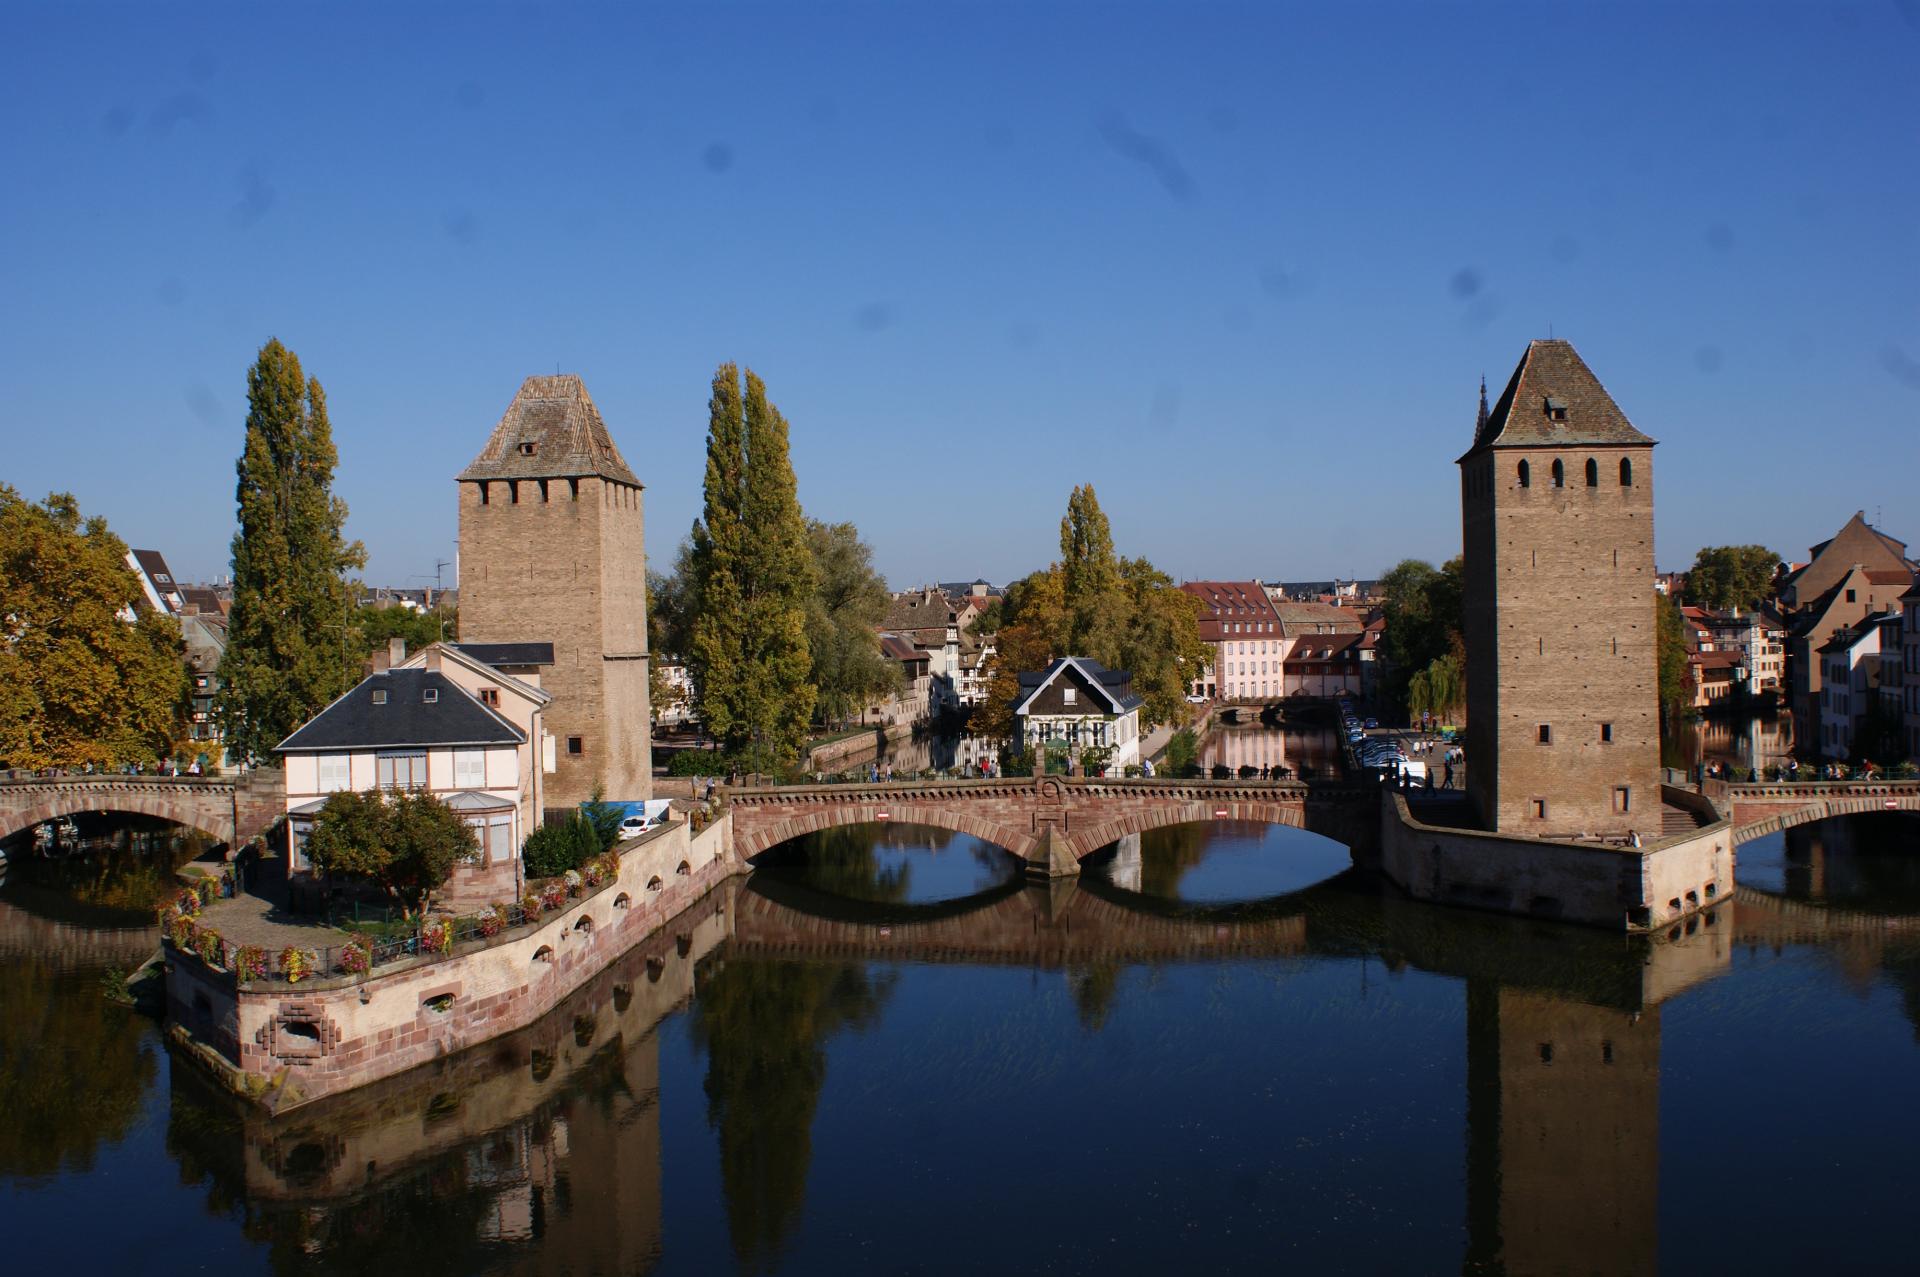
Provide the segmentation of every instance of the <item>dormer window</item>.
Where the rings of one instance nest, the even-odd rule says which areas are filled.
[[[1547,416],[1552,420],[1562,422],[1567,421],[1567,405],[1557,398],[1547,397],[1544,403],[1544,408]]]
[[[422,699],[423,703],[430,704],[437,703],[438,697],[438,690],[434,688],[423,689]]]
[[[1063,703],[1067,705],[1074,705],[1077,701],[1077,690],[1071,687],[1067,687],[1063,689]]]
[[[518,445],[519,454],[523,456],[534,456],[537,451],[537,442],[529,440],[523,441]]]
[[[387,703],[387,692],[383,689],[377,689],[372,692],[372,703],[375,705],[383,705]]]

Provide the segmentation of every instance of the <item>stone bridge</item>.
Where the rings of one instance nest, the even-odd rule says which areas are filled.
[[[1732,783],[1708,781],[1702,790],[1730,818],[1736,845],[1785,829],[1837,816],[1889,811],[1920,812],[1920,781],[1853,781],[1773,783]]]
[[[736,854],[748,860],[789,839],[838,826],[889,821],[940,827],[980,838],[1023,860],[1035,876],[1058,877],[1078,872],[1078,861],[1125,836],[1170,825],[1225,820],[1287,825],[1326,836],[1351,848],[1359,860],[1377,853],[1381,802],[1376,786],[1344,782],[1085,779],[1048,776],[1041,778],[739,788],[728,792]]]
[[[285,814],[284,774],[276,769],[259,769],[237,777],[177,777],[124,775],[11,776],[0,780],[0,840],[58,818],[88,813],[113,812],[156,817],[203,832],[218,843],[234,848],[267,830]]]

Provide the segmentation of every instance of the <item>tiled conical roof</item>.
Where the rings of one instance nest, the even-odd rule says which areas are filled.
[[[1532,340],[1495,407],[1479,423],[1472,451],[1495,446],[1547,447],[1590,444],[1625,444],[1652,445],[1655,441],[1634,427],[1568,341]]]
[[[598,476],[631,485],[640,486],[611,439],[604,422],[578,375],[528,376],[476,460],[457,476],[460,481]]]

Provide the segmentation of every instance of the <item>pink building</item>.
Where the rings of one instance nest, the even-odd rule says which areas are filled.
[[[1212,662],[1190,689],[1193,694],[1211,699],[1242,700],[1282,697],[1283,637],[1279,618],[1263,586],[1258,581],[1201,581],[1184,583],[1180,588],[1199,599],[1205,608],[1199,623],[1200,636],[1213,650]]]

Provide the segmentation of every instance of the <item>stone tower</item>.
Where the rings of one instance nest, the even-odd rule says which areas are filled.
[[[1480,420],[1472,447],[1460,460],[1464,539],[1463,626],[1467,657],[1467,786],[1484,826],[1501,832],[1561,838],[1582,833],[1657,836],[1662,824],[1657,779],[1659,743],[1653,543],[1652,440],[1635,428],[1566,340],[1532,341],[1491,413],[1482,392]]]
[[[634,800],[652,795],[642,487],[624,461],[578,375],[528,377],[478,456],[459,476],[459,630],[462,643],[553,643],[553,663],[541,671],[541,686],[555,698],[545,714],[554,742],[554,773],[547,787],[548,810],[577,806],[601,783],[609,799]]]

